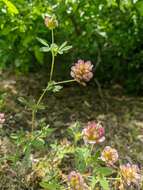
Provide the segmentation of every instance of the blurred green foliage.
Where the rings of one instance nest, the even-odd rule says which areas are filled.
[[[43,68],[51,57],[45,57],[44,53],[40,51],[40,45],[36,39],[36,37],[41,37],[50,40],[50,33],[44,25],[43,17],[45,13],[56,15],[59,21],[59,27],[56,31],[56,38],[58,39],[59,43],[66,40],[73,46],[71,53],[64,56],[64,60],[60,61],[66,63],[63,68],[67,68],[70,63],[79,58],[90,59],[98,67],[96,75],[97,75],[101,82],[108,83],[119,83],[126,86],[129,92],[140,92],[143,85],[143,14],[143,0],[62,0],[1,0],[0,3],[0,60],[0,68],[6,68],[10,67],[18,71],[26,72],[30,70],[38,68],[43,64]]]

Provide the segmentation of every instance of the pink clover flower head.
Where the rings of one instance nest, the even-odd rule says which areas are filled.
[[[56,29],[54,28],[58,27],[58,22],[55,16],[49,17],[51,16],[45,16],[45,20],[44,21],[46,26],[51,30]]]
[[[107,165],[111,166],[115,164],[118,160],[119,156],[118,157],[118,153],[116,149],[109,147],[111,146],[106,146],[102,152],[101,155],[101,160],[103,160]]]
[[[103,135],[105,135],[105,131],[103,127],[100,123],[97,123],[93,121],[92,122],[88,122],[87,127],[83,129],[83,133],[82,131],[84,141],[86,142],[84,143],[94,144],[103,142],[105,140],[105,136]]]
[[[120,168],[120,173],[122,177],[123,182],[129,186],[132,184],[134,184],[138,185],[141,181],[141,174],[140,170],[137,165],[132,164],[128,163],[125,165],[121,165]]]
[[[77,171],[72,171],[68,176],[68,180],[71,190],[88,190],[88,187],[84,181],[84,180],[80,173],[76,172]]]
[[[73,64],[75,65],[71,67],[71,75],[76,81],[85,86],[86,86],[86,82],[89,82],[93,76],[93,65],[90,61],[78,60],[77,63]]]

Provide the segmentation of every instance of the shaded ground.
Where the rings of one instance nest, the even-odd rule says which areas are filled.
[[[125,159],[130,161],[131,160],[139,163],[143,163],[143,151],[142,147],[143,139],[143,97],[130,97],[123,95],[121,86],[115,86],[110,89],[106,89],[102,90],[103,95],[102,99],[99,93],[97,87],[90,86],[84,87],[80,87],[77,83],[72,85],[67,85],[59,93],[47,95],[44,100],[47,107],[47,109],[37,114],[37,118],[41,118],[45,117],[47,122],[53,127],[57,127],[57,136],[64,136],[64,129],[72,123],[77,120],[83,123],[92,120],[101,120],[106,128],[106,136],[108,144],[112,145],[118,149],[123,160]],[[33,74],[29,76],[23,76],[17,77],[6,73],[2,75],[0,83],[0,90],[1,94],[5,92],[6,93],[5,100],[6,102],[4,107],[7,117],[7,121],[5,125],[6,130],[15,131],[21,128],[30,129],[29,127],[31,122],[31,112],[24,108],[24,106],[18,101],[18,97],[25,97],[29,99],[33,99],[39,96],[41,89],[45,87],[46,84],[43,78],[47,79],[47,76],[42,74]]]

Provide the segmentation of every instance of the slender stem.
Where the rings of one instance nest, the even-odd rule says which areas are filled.
[[[35,113],[36,115],[35,110],[34,108],[32,111],[32,126],[31,130],[32,128],[32,134],[35,127]]]
[[[122,178],[114,178],[110,177],[106,179],[113,180],[120,180]]]
[[[48,89],[48,84],[47,87],[46,87],[38,100],[36,105],[38,106],[43,98]],[[77,81],[74,79],[72,80],[63,81],[59,82],[56,82],[55,85],[60,84],[68,83]]]
[[[54,42],[54,32],[52,28],[52,45]]]
[[[63,81],[57,82],[56,81],[55,85],[68,83],[72,82],[76,82],[76,80],[74,79],[70,80]]]
[[[54,68],[55,56],[53,50],[52,51],[52,61],[50,75],[50,82],[52,79]],[[54,44],[54,31],[52,29],[51,33],[52,31],[52,44]]]
[[[52,52],[52,61],[50,74],[50,82],[52,79],[54,67],[54,65],[55,59],[54,52]]]
[[[100,84],[96,78],[95,77],[95,82],[97,85],[99,94],[102,100],[104,98]]]
[[[44,96],[48,89],[48,84],[47,87],[46,87],[41,95],[38,100],[35,107],[32,111],[32,133],[35,127],[35,121],[36,113],[38,109],[38,107]],[[70,80],[69,80],[57,82],[56,81],[55,85],[68,83],[77,81],[74,79]]]
[[[91,149],[91,155],[93,153],[94,145],[95,144],[92,144]]]
[[[47,87],[46,87],[38,100],[36,105],[38,106],[43,98],[48,89],[48,84]]]
[[[35,127],[35,122],[36,112],[38,108],[37,108],[43,98],[45,94],[48,89],[48,84],[47,86],[44,90],[37,102],[36,105],[36,106],[37,107],[33,108],[32,113],[32,133]]]
[[[38,109],[38,107],[44,96],[48,89],[48,84],[47,87],[46,87],[41,95],[38,100],[36,104],[35,108],[33,108],[32,113],[32,133],[35,127],[35,123],[36,113]],[[54,70],[55,56],[53,49],[51,52],[52,54],[52,60],[51,67],[50,76],[50,80],[49,82],[53,81],[52,80],[53,72]],[[70,83],[68,82],[73,82],[76,80],[66,80],[68,81],[63,81],[55,83],[55,85],[59,84]],[[51,33],[52,37],[52,44],[54,44],[54,32],[52,29]]]
[[[98,49],[98,53],[97,62],[95,66],[95,69],[96,71],[99,66],[101,62],[101,50],[99,46]]]
[[[53,50],[52,52],[52,62],[51,69],[50,78],[50,82],[52,79],[53,72],[54,66],[55,56]],[[38,106],[43,98],[45,94],[48,89],[48,84],[47,87],[46,87],[38,100],[36,105]],[[54,32],[52,29],[52,45],[54,42]]]

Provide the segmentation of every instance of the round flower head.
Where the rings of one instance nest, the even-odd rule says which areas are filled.
[[[0,113],[0,124],[3,124],[5,121],[5,114],[4,113]]]
[[[85,143],[94,144],[103,142],[105,139],[105,135],[104,137],[105,132],[104,129],[100,123],[93,122],[89,122],[86,128],[83,129],[83,138],[85,142]]]
[[[87,81],[88,82],[89,82],[93,76],[93,66],[90,61],[86,61],[86,62],[82,60],[78,60],[77,64],[76,62],[75,65],[71,67],[71,75],[76,81],[85,86]]]
[[[45,25],[51,30],[55,29],[58,25],[58,21],[57,21],[55,16],[49,17],[50,16],[45,16]]]
[[[109,147],[111,146],[106,146],[102,152],[101,155],[101,159],[105,162],[106,162],[107,165],[113,165],[116,161],[117,163],[118,157],[118,153],[116,149]]]
[[[129,185],[134,184],[138,185],[139,184],[141,180],[141,176],[140,171],[137,165],[132,165],[128,163],[125,165],[121,165],[120,168],[120,173],[125,184]]]
[[[85,182],[84,181],[84,180],[80,173],[73,171],[68,175],[68,179],[71,190],[88,190],[88,188]]]

